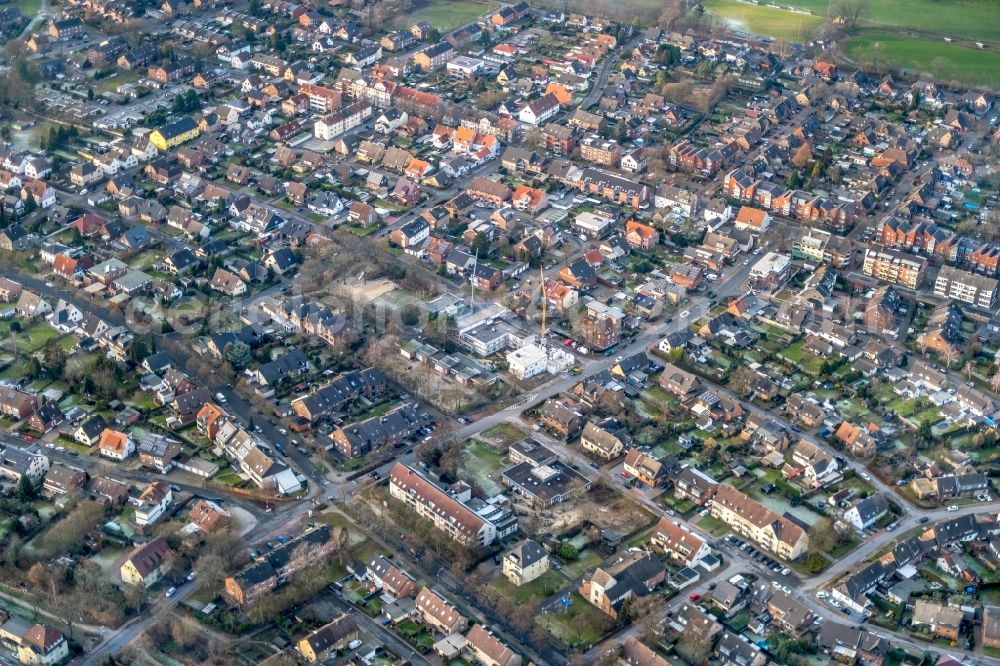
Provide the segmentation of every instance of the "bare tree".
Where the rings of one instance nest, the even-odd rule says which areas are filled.
[[[839,0],[833,8],[833,18],[849,32],[854,30],[860,18],[867,12],[869,0]]]
[[[1000,370],[998,370],[992,375],[990,383],[991,387],[996,393],[1000,393]]]
[[[948,369],[952,367],[959,358],[958,352],[953,345],[948,344],[943,350],[942,355]]]
[[[144,586],[140,584],[128,584],[123,586],[122,590],[125,602],[128,607],[138,610],[140,610],[146,598],[146,590]]]
[[[684,15],[685,5],[684,0],[666,0],[657,22],[658,26],[665,30],[673,29],[677,23]]]

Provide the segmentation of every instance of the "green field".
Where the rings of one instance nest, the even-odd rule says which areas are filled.
[[[1000,41],[1000,3],[994,0],[871,0],[858,25],[909,28],[925,33],[973,40]],[[788,0],[777,4],[806,10],[825,17],[830,6],[829,0]]]
[[[733,0],[706,0],[705,7],[708,11],[722,17],[731,29],[752,33],[771,36],[777,39],[798,42],[807,41],[824,23],[824,17],[790,11]]]
[[[17,0],[12,4],[20,9],[22,16],[28,17],[30,18],[35,16],[38,12],[42,4],[41,0]]]
[[[566,587],[567,583],[566,579],[551,569],[537,579],[517,587],[502,575],[498,575],[490,582],[490,586],[494,588],[501,594],[509,598],[518,605],[530,604],[536,606],[553,594]]]
[[[404,21],[405,27],[424,20],[439,31],[445,33],[472,22],[497,8],[497,4],[474,2],[470,0],[429,0],[425,2],[414,3],[415,8],[407,13]]]
[[[140,77],[139,72],[122,71],[115,76],[102,79],[93,83],[93,88],[96,95],[114,91],[119,86],[128,83],[135,83],[139,81]]]
[[[947,81],[954,80],[966,84],[988,85],[993,88],[1000,88],[1000,53],[953,44],[882,33],[872,33],[850,38],[844,45],[844,53],[859,65],[870,65],[874,62],[876,43],[878,47],[877,55],[879,68],[888,65],[911,74],[930,73],[936,80]]]
[[[578,592],[574,592],[569,596],[572,604],[564,610],[538,616],[537,621],[554,635],[567,643],[572,649],[588,649],[599,641],[612,626],[612,620],[585,599]]]
[[[962,84],[1000,87],[1000,52],[993,50],[1000,45],[1000,0],[873,0],[859,19],[856,33],[843,44],[844,54],[858,66],[876,65],[876,69],[894,68],[912,75],[926,73],[941,81],[954,81]],[[778,5],[757,4],[738,0],[707,0],[705,8],[723,18],[731,28],[784,40],[801,42],[812,36],[824,23],[831,4],[829,0],[794,0]],[[975,48],[975,41],[985,42],[986,49]],[[965,42],[944,42],[945,36]]]

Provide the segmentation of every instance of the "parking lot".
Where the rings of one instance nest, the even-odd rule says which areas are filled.
[[[57,114],[66,115],[78,120],[83,120],[97,116],[105,111],[97,105],[59,91],[44,88],[39,90],[39,101]]]
[[[168,86],[148,96],[134,101],[124,106],[110,106],[103,110],[107,114],[103,118],[96,122],[95,126],[108,129],[132,127],[142,122],[144,116],[157,110],[170,108],[172,99],[177,95],[187,92],[191,87],[184,84]]]
[[[746,557],[749,557],[768,569],[773,573],[782,576],[791,576],[792,573],[790,569],[759,550],[749,543],[742,540],[732,535],[725,535],[723,541],[737,548],[744,553]],[[789,590],[788,586],[779,584],[778,587],[787,593]]]

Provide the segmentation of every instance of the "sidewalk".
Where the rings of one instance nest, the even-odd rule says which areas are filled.
[[[57,623],[61,626],[69,626],[64,618],[19,597],[2,590],[0,590],[0,599],[29,612],[34,616],[41,616]],[[79,629],[89,634],[100,635],[106,628],[101,626],[81,623],[73,623],[74,629]]]

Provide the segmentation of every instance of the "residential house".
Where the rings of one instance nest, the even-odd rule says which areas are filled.
[[[141,585],[147,588],[159,581],[166,571],[169,561],[170,549],[165,539],[158,537],[134,549],[120,567],[121,580],[126,584]]]
[[[688,465],[680,471],[674,480],[675,497],[688,500],[699,506],[703,506],[713,498],[719,487],[719,483],[701,471]]]
[[[218,291],[232,297],[237,297],[247,293],[247,285],[239,276],[219,266],[216,270],[209,284],[211,289]]]
[[[875,495],[859,500],[842,515],[844,520],[859,530],[869,529],[877,523],[883,516],[887,515],[889,508],[888,502],[882,494]]]
[[[416,597],[415,604],[417,611],[422,622],[441,634],[448,636],[465,630],[467,626],[467,619],[450,603],[443,597],[433,591],[428,587],[424,587]]]
[[[539,416],[541,423],[551,430],[558,436],[564,439],[572,438],[582,431],[584,424],[584,419],[582,415],[572,409],[563,402],[550,398],[542,406]]]
[[[515,653],[507,646],[491,634],[481,625],[476,624],[470,629],[466,637],[466,644],[465,648],[471,657],[484,666],[521,666],[521,657]]]
[[[296,651],[309,663],[317,663],[337,653],[359,637],[359,632],[356,620],[349,613],[344,613],[323,626],[316,629],[296,643]]]
[[[135,445],[130,435],[126,433],[113,430],[109,428],[105,428],[99,440],[99,451],[102,456],[118,461],[123,461],[135,453]]]
[[[17,649],[18,661],[22,664],[33,666],[55,666],[67,660],[70,656],[69,643],[63,633],[57,629],[43,624],[35,624],[21,639]]]
[[[162,518],[173,503],[172,487],[159,481],[151,481],[137,498],[134,519],[139,528],[144,528],[154,524]]]
[[[711,553],[711,549],[705,541],[686,527],[672,521],[666,517],[662,517],[653,530],[650,540],[650,546],[655,550],[663,553],[676,562],[685,566],[694,566],[703,558]]]
[[[663,484],[666,479],[666,468],[660,460],[637,449],[633,448],[627,451],[623,465],[623,471],[648,487],[654,488]]]
[[[581,447],[585,450],[604,460],[613,460],[624,453],[626,443],[619,434],[610,432],[600,426],[588,421],[584,427],[581,436]]]
[[[545,574],[549,569],[549,554],[543,547],[531,539],[520,542],[503,556],[502,565],[502,573],[514,586],[520,586],[528,583]]]
[[[666,571],[659,559],[650,554],[635,552],[623,557],[606,568],[600,567],[580,585],[579,591],[582,596],[603,612],[613,618],[617,618],[623,604],[627,601],[647,596],[666,579]]]

